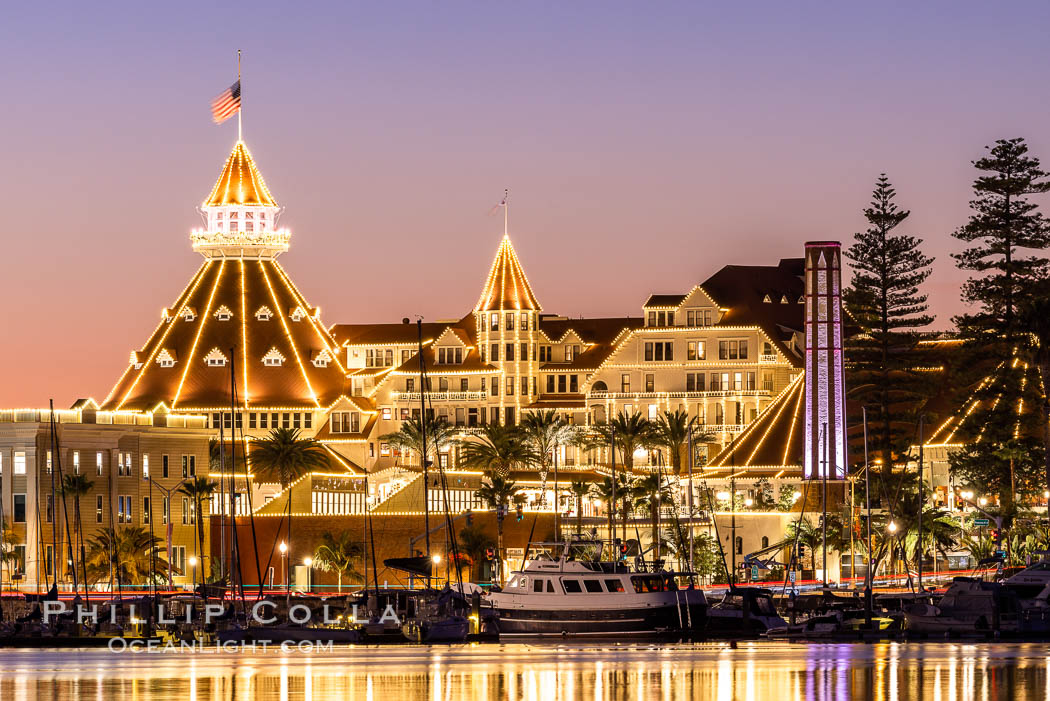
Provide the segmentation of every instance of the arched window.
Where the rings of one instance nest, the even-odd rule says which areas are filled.
[[[735,550],[736,554],[743,554],[743,541],[741,536],[737,536],[735,540]]]
[[[608,390],[607,384],[603,381],[598,380],[592,386],[592,392],[607,392]]]
[[[769,540],[768,536],[763,536],[761,540],[761,546],[763,549],[769,547]]]

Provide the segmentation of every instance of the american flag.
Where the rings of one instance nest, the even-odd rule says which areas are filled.
[[[241,89],[240,80],[239,80],[212,101],[212,106],[213,121],[217,124],[221,124],[235,114],[240,110],[241,96]]]

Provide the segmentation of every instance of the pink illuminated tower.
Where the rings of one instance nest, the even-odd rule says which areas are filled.
[[[841,247],[839,242],[822,241],[805,243],[805,426],[804,477],[808,479],[845,479],[847,466],[842,331],[841,276]]]

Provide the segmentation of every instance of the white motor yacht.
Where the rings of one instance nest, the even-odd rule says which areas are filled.
[[[687,573],[630,568],[626,562],[601,557],[606,544],[596,541],[574,541],[567,543],[541,543],[530,547],[523,568],[511,574],[504,590],[490,592],[485,599],[497,610],[500,636],[598,636],[688,634],[704,630],[707,602],[703,591],[693,585],[691,576]]]

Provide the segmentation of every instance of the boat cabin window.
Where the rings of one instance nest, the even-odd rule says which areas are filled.
[[[563,587],[566,593],[581,593],[582,591],[581,586],[579,580],[573,579],[563,579],[562,581]]]
[[[670,577],[665,577],[658,575],[647,575],[643,576],[631,576],[632,584],[636,593],[662,592],[673,590],[677,588],[673,581]]]
[[[516,579],[512,578],[508,583],[508,588],[527,588],[528,581],[526,577],[521,577],[520,579]]]
[[[600,593],[602,589],[600,581],[596,579],[584,579],[584,585],[588,593]]]
[[[552,580],[547,580],[547,582],[546,587],[547,587],[546,591],[549,593],[555,593],[554,585]]]
[[[533,591],[536,593],[542,593],[544,590],[544,581],[546,581],[542,579],[538,578],[533,580]]]
[[[772,601],[769,597],[761,596],[755,599],[755,608],[759,614],[769,616],[777,615]]]
[[[624,592],[624,588],[622,583],[620,579],[605,579],[605,585],[608,592]]]

